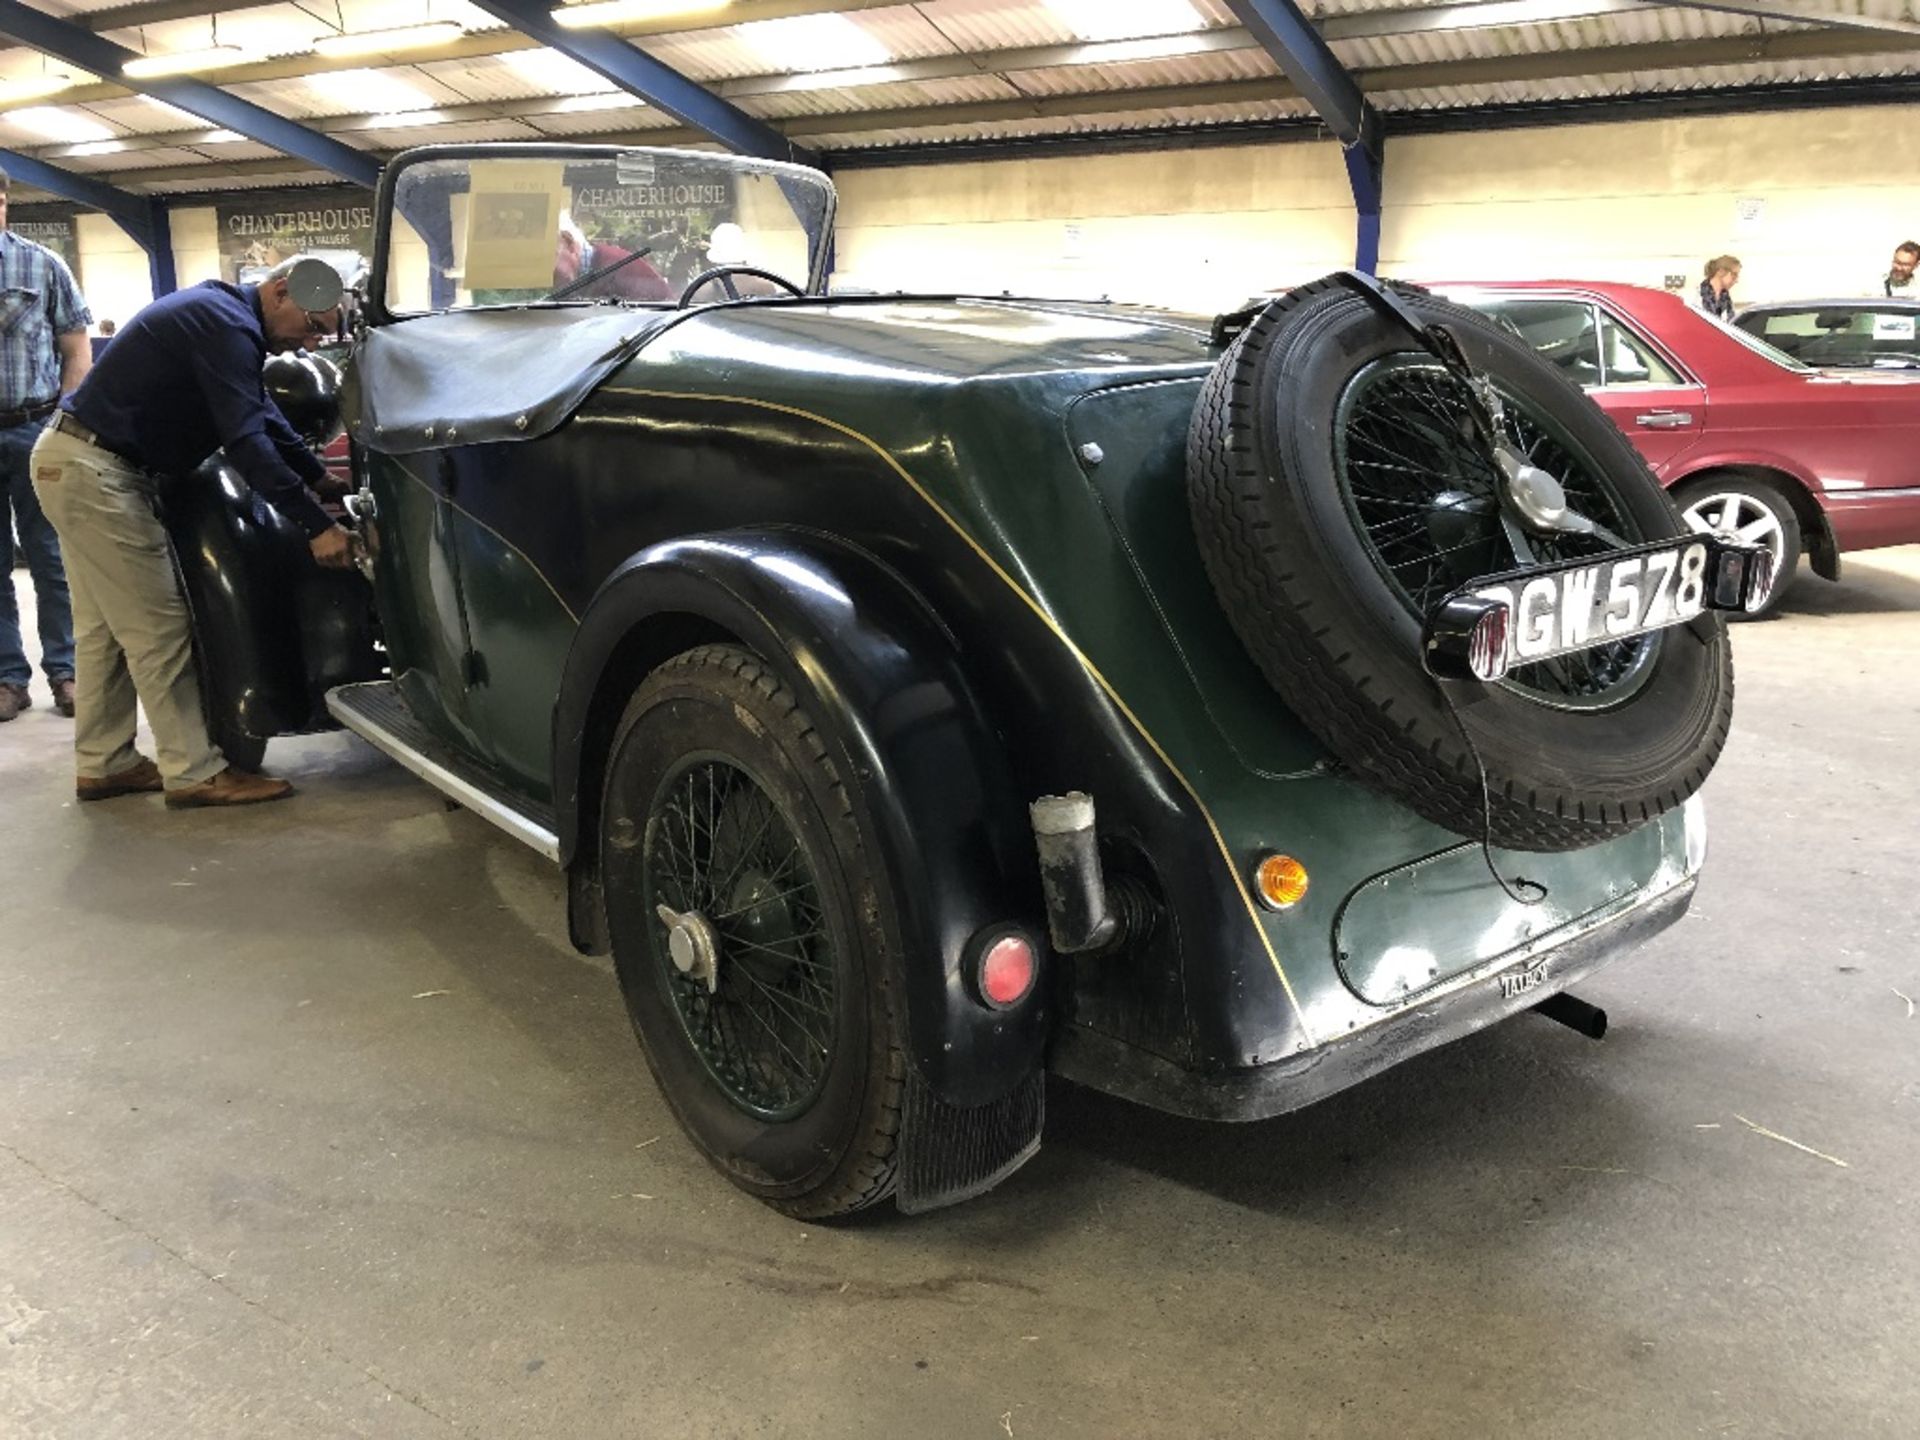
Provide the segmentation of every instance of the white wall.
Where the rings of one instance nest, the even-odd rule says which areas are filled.
[[[1920,189],[1907,153],[1920,108],[1890,106],[1645,121],[1388,139],[1382,273],[1423,279],[1509,277],[1612,279],[1654,285],[1677,273],[1696,286],[1706,257],[1731,251],[1746,263],[1736,300],[1863,291],[1884,273],[1893,245],[1920,232]],[[1230,306],[1252,291],[1297,281],[1352,262],[1355,222],[1344,167],[1333,142],[1299,142],[1150,153],[846,171],[837,180],[841,201],[837,283],[881,289],[964,289],[1154,301],[1208,310]]]
[[[835,179],[840,197],[835,285],[846,287],[1098,297],[1208,310],[1231,306],[1255,291],[1309,278],[1352,259],[1353,212],[1341,157],[1332,144],[1283,144],[1150,153],[1060,157],[846,172]]]
[[[119,225],[103,214],[82,212],[75,215],[75,233],[80,256],[80,277],[83,293],[94,318],[96,331],[99,320],[110,319],[121,325],[152,299],[150,268],[146,252]]]
[[[1736,301],[1864,293],[1885,274],[1894,245],[1920,232],[1920,187],[1905,153],[1920,107],[1886,106],[1590,125],[1389,140],[1381,270],[1415,279],[1506,277],[1605,279],[1659,286],[1668,274],[1685,274],[1690,294],[1708,257],[1730,252],[1744,261]]]
[[[215,210],[209,206],[180,206],[171,209],[169,219],[172,236],[177,285],[184,287],[206,279],[222,278],[218,245],[219,232]]]

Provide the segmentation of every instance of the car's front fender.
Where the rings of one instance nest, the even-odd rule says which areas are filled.
[[[896,913],[884,918],[901,960],[912,1051],[923,1080],[949,1104],[972,1107],[1003,1096],[1039,1064],[1045,1039],[1044,986],[1012,1012],[992,1012],[971,999],[962,971],[971,944],[991,925],[1020,923],[1040,946],[1045,930],[1032,838],[1000,744],[967,683],[957,644],[907,582],[865,552],[812,532],[763,529],[688,537],[649,547],[616,568],[586,609],[568,656],[554,715],[554,794],[561,859],[570,874],[575,942],[589,949],[598,930],[598,819],[601,782],[614,731],[632,691],[655,665],[690,646],[728,639],[749,647],[772,665],[828,738],[832,758],[849,780],[864,841],[885,866]]]

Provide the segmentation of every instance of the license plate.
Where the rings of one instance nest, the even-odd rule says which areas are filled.
[[[1706,540],[1691,540],[1610,555],[1477,584],[1467,593],[1506,605],[1511,613],[1506,636],[1507,664],[1516,666],[1565,655],[1694,620],[1710,605],[1711,551]]]

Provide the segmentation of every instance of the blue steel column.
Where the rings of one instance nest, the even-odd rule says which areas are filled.
[[[1355,268],[1367,274],[1376,274],[1379,254],[1383,181],[1384,146],[1376,141],[1374,145],[1354,144],[1344,146],[1344,156],[1355,201],[1357,216]]]
[[[169,213],[165,202],[155,197],[148,202],[150,243],[145,246],[148,254],[152,292],[155,300],[178,289],[171,235]]]
[[[0,0],[0,34],[116,83],[165,102],[209,122],[371,189],[376,183],[380,167],[371,157],[331,138],[200,81],[180,78],[133,78],[124,76],[122,66],[139,55],[90,32],[15,0]]]
[[[122,191],[85,175],[51,166],[40,159],[0,148],[0,164],[12,178],[100,212],[117,222],[147,254],[156,297],[176,288],[167,211],[160,201]]]
[[[1343,146],[1357,213],[1356,268],[1371,273],[1377,268],[1384,155],[1384,126],[1379,114],[1306,17],[1291,0],[1226,0],[1229,10],[1260,43]]]

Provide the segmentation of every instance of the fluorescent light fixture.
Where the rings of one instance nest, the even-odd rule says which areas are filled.
[[[199,138],[196,144],[217,144],[238,143],[244,141],[248,138],[229,129],[217,128],[208,132]]]
[[[128,147],[124,140],[105,140],[84,142],[72,144],[66,155],[71,158],[82,158],[116,154],[125,151]]]
[[[10,78],[0,82],[0,104],[9,104],[55,94],[72,87],[76,82],[72,75],[64,72],[46,72]]]
[[[554,22],[565,28],[591,28],[709,13],[724,8],[730,0],[588,0],[588,3],[561,5],[552,12]]]
[[[646,101],[625,92],[611,92],[561,97],[554,102],[551,112],[555,114],[578,113],[631,108],[645,108]]]
[[[49,106],[24,108],[8,112],[4,118],[10,123],[50,140],[71,143],[93,142],[114,139],[117,133],[110,127],[89,115],[75,110]]]
[[[889,63],[894,57],[884,44],[842,13],[799,16],[740,25],[736,31],[738,38],[756,50],[770,67],[791,71],[807,71],[854,68]]]
[[[138,56],[122,65],[122,74],[133,78],[152,77],[207,71],[233,66],[250,58],[240,47],[231,45],[216,45],[198,50]]]
[[[1083,40],[1118,40],[1161,35],[1204,28],[1205,21],[1188,0],[1046,0],[1047,6]]]
[[[429,127],[449,122],[451,118],[440,109],[425,109],[380,113],[367,116],[357,128],[366,129],[418,128]]]
[[[334,58],[391,53],[446,44],[461,37],[465,32],[456,21],[444,20],[378,30],[320,36],[313,41],[313,50],[322,56]]]

